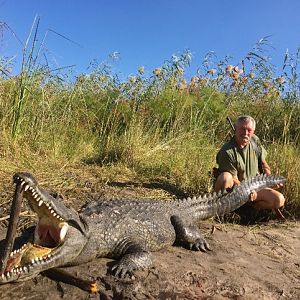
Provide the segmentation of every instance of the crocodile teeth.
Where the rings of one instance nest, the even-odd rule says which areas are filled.
[[[38,203],[38,206],[40,206],[44,203],[43,202],[41,199]]]
[[[61,229],[60,232],[60,239],[63,240],[64,240],[65,237],[68,230],[69,225],[65,223]]]
[[[24,191],[27,191],[29,187],[27,184],[24,188]]]

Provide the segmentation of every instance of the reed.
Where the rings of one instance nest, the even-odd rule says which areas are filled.
[[[146,180],[165,180],[190,193],[197,193],[207,191],[212,187],[209,172],[214,165],[215,155],[220,146],[232,134],[226,120],[227,115],[233,119],[242,114],[250,114],[258,121],[257,131],[269,152],[269,159],[274,170],[288,178],[286,192],[290,203],[289,207],[294,215],[300,212],[300,184],[297,176],[299,167],[300,123],[300,113],[298,65],[299,51],[294,55],[286,52],[281,75],[276,74],[265,54],[268,42],[266,38],[260,40],[246,56],[237,63],[231,65],[229,57],[219,61],[211,54],[206,56],[199,72],[188,79],[186,73],[192,58],[190,51],[175,55],[158,68],[147,72],[143,66],[126,81],[122,81],[113,73],[108,65],[95,62],[91,65],[89,73],[72,78],[63,69],[53,72],[47,64],[42,65],[39,60],[44,46],[38,44],[39,19],[37,18],[24,45],[22,67],[20,74],[16,76],[7,76],[2,73],[0,80],[0,115],[1,137],[0,147],[1,161],[14,165],[8,169],[24,168],[34,170],[42,167],[49,170],[58,167],[84,163],[82,167],[96,163],[107,169],[122,165]]]

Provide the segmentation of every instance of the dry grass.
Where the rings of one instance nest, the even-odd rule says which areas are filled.
[[[283,75],[275,75],[269,61],[264,58],[264,47],[268,41],[262,38],[240,63],[230,64],[227,59],[214,64],[210,56],[206,57],[201,68],[201,75],[197,74],[188,82],[184,76],[191,59],[191,53],[186,51],[166,62],[147,76],[145,68],[139,68],[136,75],[131,76],[124,83],[106,66],[94,64],[89,74],[83,74],[71,82],[63,72],[52,72],[48,66],[37,63],[42,54],[38,42],[38,23],[37,19],[26,42],[21,73],[14,77],[1,76],[0,81],[0,159],[1,185],[5,190],[13,173],[22,170],[34,173],[43,185],[53,188],[64,194],[72,193],[84,183],[100,189],[106,182],[125,181],[169,183],[184,193],[196,194],[208,191],[211,186],[209,172],[214,165],[215,155],[219,147],[231,134],[226,118],[229,114],[232,119],[241,114],[251,114],[258,122],[257,132],[269,151],[269,159],[275,173],[280,173],[288,178],[286,192],[291,204],[289,208],[294,215],[300,210],[300,184],[297,179],[299,167],[300,123],[300,111],[298,73],[293,60],[299,57],[285,57]]]

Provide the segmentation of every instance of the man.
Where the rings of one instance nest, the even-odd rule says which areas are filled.
[[[271,173],[270,167],[266,161],[266,151],[261,144],[257,136],[254,134],[256,125],[255,120],[250,116],[239,116],[235,125],[235,133],[233,138],[228,142],[224,144],[218,153],[216,158],[219,169],[219,175],[216,180],[215,185],[215,191],[230,189],[235,185],[246,179],[257,175],[262,172],[268,175]],[[277,190],[269,188],[266,188],[258,192],[254,192],[250,195],[249,199],[256,208],[263,209],[275,209],[277,216],[283,218],[283,216],[280,212],[279,208],[283,207],[285,200],[284,196]]]

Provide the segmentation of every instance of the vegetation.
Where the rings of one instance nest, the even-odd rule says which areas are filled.
[[[100,166],[102,170],[128,170],[138,178],[145,181],[160,180],[171,183],[190,194],[208,191],[211,187],[210,171],[214,165],[216,153],[221,145],[233,133],[225,118],[229,116],[234,120],[239,114],[251,114],[257,121],[257,135],[262,139],[269,153],[268,159],[274,172],[289,178],[284,192],[288,200],[287,209],[294,215],[299,214],[300,202],[300,185],[297,172],[300,168],[300,127],[299,74],[298,70],[299,52],[294,55],[286,53],[280,75],[276,73],[267,56],[268,44],[267,38],[260,40],[238,64],[231,64],[229,58],[215,62],[216,58],[211,52],[206,56],[197,73],[188,80],[186,73],[192,58],[191,53],[186,51],[179,55],[174,56],[160,67],[147,74],[143,66],[138,69],[135,76],[130,76],[127,81],[122,81],[111,70],[109,65],[93,63],[89,73],[80,75],[74,80],[68,79],[68,73],[63,70],[51,71],[48,65],[39,63],[41,52],[36,40],[38,26],[34,26],[23,49],[24,55],[20,75],[10,77],[7,70],[11,63],[9,58],[0,58],[0,157],[2,171],[13,171],[17,169],[36,170],[48,170],[50,174],[77,164],[83,167],[93,164]]]

